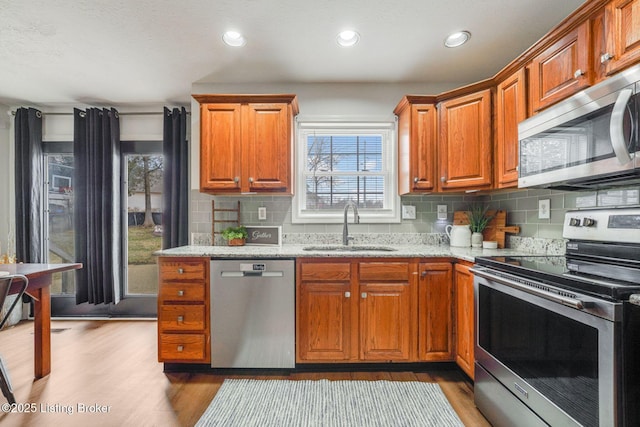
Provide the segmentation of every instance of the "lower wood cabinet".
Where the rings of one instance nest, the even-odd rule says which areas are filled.
[[[456,325],[456,355],[455,360],[459,367],[473,379],[474,373],[475,318],[473,274],[470,270],[472,264],[456,263],[454,273],[455,299]]]
[[[209,290],[209,259],[202,257],[161,257],[158,259],[159,273],[158,314],[158,361],[163,362],[194,363],[210,363]]]
[[[296,334],[297,362],[301,363],[454,361],[453,344],[452,267],[450,262],[420,262],[416,259],[382,259],[350,258],[338,260],[308,258],[297,260],[296,303]]]
[[[418,303],[419,307],[418,316],[418,354],[419,360],[428,361],[453,361],[453,306],[452,263],[446,263],[420,263],[419,267],[420,275],[418,287]]]

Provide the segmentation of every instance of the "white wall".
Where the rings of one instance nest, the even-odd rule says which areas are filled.
[[[10,109],[9,106],[0,104],[0,255],[7,252],[7,239],[10,229],[14,229],[14,182],[13,153],[13,134],[11,128],[11,117],[8,113]]]
[[[378,83],[309,83],[235,84],[193,83],[192,94],[246,94],[289,93],[297,95],[300,113],[297,119],[302,120],[309,119],[390,120],[394,119],[393,110],[404,95],[413,94],[436,95],[440,93],[464,85],[455,83],[445,84],[400,84]],[[199,155],[200,127],[199,104],[192,98],[191,109],[191,188],[197,190],[199,186]]]

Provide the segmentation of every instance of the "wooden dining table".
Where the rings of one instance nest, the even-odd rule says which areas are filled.
[[[25,276],[30,280],[25,292],[34,299],[34,375],[36,379],[47,376],[51,371],[51,293],[52,275],[55,273],[83,268],[81,263],[54,264],[22,263],[20,264],[0,264],[0,271],[6,271],[12,274],[20,274]],[[15,280],[9,293],[17,293],[21,287],[19,282]]]

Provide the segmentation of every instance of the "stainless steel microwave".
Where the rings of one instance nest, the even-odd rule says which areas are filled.
[[[640,183],[640,146],[639,137],[640,117],[640,64],[575,95],[520,123],[518,127],[519,137],[519,187],[544,187],[570,190],[604,188],[636,184]]]

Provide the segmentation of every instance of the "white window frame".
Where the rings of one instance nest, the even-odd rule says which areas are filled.
[[[397,134],[395,122],[347,122],[299,121],[296,125],[295,175],[296,179],[294,196],[292,200],[292,223],[343,223],[343,209],[329,210],[314,210],[306,209],[306,168],[307,160],[306,143],[308,135],[317,134],[326,135],[349,134],[358,135],[371,134],[382,135],[382,152],[383,174],[385,182],[384,209],[359,209],[360,223],[400,223],[400,198],[397,191]],[[353,218],[349,213],[349,219]]]

